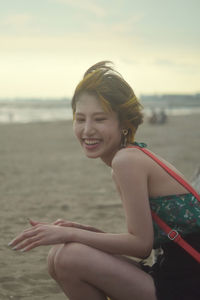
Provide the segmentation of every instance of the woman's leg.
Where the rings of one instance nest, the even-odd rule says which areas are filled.
[[[50,274],[59,284],[70,300],[80,300],[85,299],[90,300],[105,300],[107,295],[113,300],[123,300],[127,299],[136,300],[156,300],[155,289],[153,279],[134,264],[129,261],[129,259],[124,259],[123,257],[115,256],[109,254],[85,245],[77,243],[72,243],[53,248],[53,249],[49,257],[49,268]]]
[[[63,244],[59,245],[57,245],[52,247],[49,252],[47,259],[48,269],[48,271],[51,277],[56,281],[57,281],[57,279],[55,271],[54,261],[57,251],[63,247]]]
[[[63,280],[59,278],[59,272],[60,274],[59,267],[58,268],[58,276],[57,276],[55,268],[56,268],[55,263],[55,258],[61,249],[65,248],[69,246],[69,244],[64,246],[62,245],[57,245],[51,248],[51,249],[48,256],[48,271],[50,275],[59,285],[66,295],[72,299],[78,299],[80,298],[75,298],[70,296],[68,292],[68,285],[70,286],[69,290],[73,289],[77,290],[78,289],[82,290],[84,287],[84,292],[85,293],[81,294],[81,299],[85,298],[85,294],[87,298],[87,299],[102,300],[107,300],[107,297],[101,291],[94,287],[89,285],[88,284],[84,282],[83,284],[80,282],[78,278],[73,278],[73,275],[77,276],[76,275],[73,271],[72,274],[69,274],[69,279],[66,275],[64,278],[64,282],[63,284]],[[61,269],[66,267],[62,266]],[[82,289],[81,285],[83,285]]]

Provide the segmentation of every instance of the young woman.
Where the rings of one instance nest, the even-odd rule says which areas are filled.
[[[169,239],[165,233],[153,222],[151,210],[164,217],[165,222],[169,221],[171,226],[183,234],[187,231],[185,240],[200,251],[200,238],[198,226],[194,221],[194,213],[192,206],[200,216],[200,206],[198,201],[186,187],[180,183],[153,159],[151,151],[144,152],[146,145],[135,143],[134,138],[138,126],[142,123],[143,117],[141,110],[141,106],[132,89],[124,79],[105,62],[100,62],[90,68],[85,74],[83,79],[76,88],[72,101],[72,105],[74,116],[74,132],[81,145],[86,156],[90,158],[99,158],[112,169],[112,177],[121,198],[126,217],[127,232],[118,234],[106,233],[92,227],[58,219],[52,224],[47,224],[31,221],[32,227],[24,231],[9,244],[16,250],[27,251],[42,245],[54,245],[49,254],[48,259],[49,273],[56,281],[69,299],[76,300],[103,300],[109,297],[113,300],[156,300],[183,300],[200,299],[200,264],[184,250]],[[162,247],[163,253],[152,267],[138,263],[129,257],[144,259],[150,255],[152,247]],[[169,168],[182,177],[182,176],[172,165],[160,158],[161,163]]]

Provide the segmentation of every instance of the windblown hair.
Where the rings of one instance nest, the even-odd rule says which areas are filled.
[[[120,123],[124,128],[128,129],[128,133],[127,140],[130,144],[134,142],[134,136],[136,131],[138,127],[143,121],[142,106],[139,101],[135,95],[133,90],[130,86],[117,71],[109,65],[113,63],[109,61],[101,61],[88,69],[85,73],[83,78],[77,86],[74,93],[72,100],[72,106],[73,112],[75,115],[76,108],[76,104],[78,101],[81,94],[85,92],[90,94],[94,94],[101,102],[102,106],[105,111],[115,111],[118,115]]]

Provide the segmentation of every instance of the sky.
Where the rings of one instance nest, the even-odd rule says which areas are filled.
[[[92,65],[102,60],[110,60],[114,62],[116,68],[133,88],[137,95],[146,94],[181,93],[200,93],[200,0],[194,0],[47,0],[0,0],[0,98],[22,98],[39,97],[43,98],[66,97],[71,97],[76,86],[81,79],[85,71]]]

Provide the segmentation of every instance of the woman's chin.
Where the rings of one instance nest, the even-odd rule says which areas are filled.
[[[84,148],[84,152],[85,154],[88,158],[92,158],[95,159],[96,158],[100,158],[100,156],[97,152],[95,153],[96,152],[90,153],[92,152],[86,151]]]

